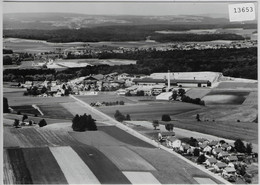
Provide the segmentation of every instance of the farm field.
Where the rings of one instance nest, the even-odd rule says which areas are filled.
[[[164,114],[168,114],[171,116],[182,113],[202,108],[204,107],[198,105],[186,103],[176,101],[174,102],[148,102],[140,104],[130,105],[126,105],[119,108],[120,107],[100,107],[97,109],[113,118],[116,111],[116,110],[120,110],[121,113],[125,115],[129,114],[132,120],[153,120],[157,119],[160,120],[162,115]]]
[[[28,169],[24,156],[23,152],[21,148],[12,148],[8,149],[7,148],[7,153],[9,157],[12,168],[15,178],[15,184],[33,184],[30,171]]]
[[[250,92],[250,93],[247,97],[245,101],[244,100],[243,105],[256,105],[257,107],[258,103],[258,92],[256,91],[252,92]]]
[[[161,183],[149,172],[130,172],[127,171],[123,172],[126,177],[130,180],[132,184],[155,184],[159,185]]]
[[[200,98],[200,99],[204,97],[206,95],[212,90],[210,89],[203,89],[197,88],[193,88],[189,90],[188,90],[185,95],[189,96],[189,97],[194,99],[196,98]]]
[[[98,179],[102,184],[130,184],[129,180],[128,180],[112,161],[111,161],[101,152],[95,148],[90,146],[72,146],[73,149],[80,157],[91,170],[93,173]]]
[[[233,90],[212,90],[212,91],[202,98],[202,100],[204,100],[206,105],[217,105],[222,104],[220,105],[227,104],[239,105],[243,103],[248,95],[249,95],[249,91]]]
[[[77,102],[70,102],[66,103],[61,103],[62,106],[69,111],[72,115],[77,115],[75,114],[82,115],[86,113],[87,114],[91,114],[93,118],[99,121],[101,120],[104,121],[104,117],[103,119],[100,115],[94,113],[94,112],[89,110],[88,108],[84,107],[81,103]]]
[[[221,121],[226,122],[224,121],[229,121],[237,122],[238,119],[242,122],[253,122],[256,118],[258,111],[257,106],[253,105],[211,105],[204,107],[204,108],[188,112],[176,115],[175,116],[176,118],[181,119],[196,120],[196,115],[199,114],[202,121],[203,120],[210,120]]]
[[[98,129],[99,130],[104,132],[117,140],[127,144],[130,145],[140,147],[154,148],[154,146],[139,139],[124,131],[120,129],[115,126],[99,126]]]
[[[22,120],[23,115],[11,114],[9,113],[10,114],[6,114],[2,117],[4,117],[4,121],[3,124],[5,125],[9,125],[7,126],[13,125],[14,121],[14,119],[17,119]],[[62,119],[58,119],[44,118],[46,120],[47,124],[59,123],[68,122],[68,120]],[[36,123],[40,123],[38,122],[43,119],[43,117],[41,116],[36,117],[28,115],[28,120],[24,120],[27,121],[32,120],[36,122]],[[23,112],[21,113],[23,114]]]
[[[7,150],[5,149],[1,150],[3,151],[3,177],[4,175],[3,182],[5,184],[15,184],[16,178],[15,180],[14,171],[13,172],[12,168],[9,157],[7,153]]]
[[[169,155],[169,153],[163,150],[161,150],[157,148],[146,148],[134,147],[130,147],[131,150],[134,151],[142,157],[157,169],[157,171],[151,171],[151,172],[156,179],[163,184],[172,184],[173,181],[175,185],[176,184],[197,184],[193,177],[203,177],[212,179],[212,180],[218,184],[221,183],[216,180],[203,172],[194,167],[190,166],[189,164],[175,156],[176,155]]]
[[[256,89],[258,88],[258,84],[257,83],[253,83],[239,82],[222,82],[215,88],[218,89],[244,89],[242,88],[249,89]]]
[[[13,128],[3,127],[3,146],[4,148],[11,147],[11,148],[15,147],[19,147],[19,142],[16,136],[10,132],[10,128],[11,129]]]
[[[80,96],[74,96],[77,98],[89,104],[92,103],[101,102],[99,103],[106,102],[110,102],[123,101],[128,104],[132,104],[136,102],[134,101],[133,101],[123,96],[109,94],[105,94],[99,93],[98,95]]]
[[[90,184],[100,184],[99,180],[96,177],[89,168],[81,159],[74,150],[70,147],[50,147],[50,150],[57,162],[66,178],[67,182],[70,184],[83,184],[87,182]]]
[[[17,129],[13,128],[10,129],[10,133],[16,137],[20,147],[38,147],[57,146],[62,146],[75,145],[80,144],[66,132],[58,131],[60,132],[55,132],[48,129],[40,128],[34,128],[30,127],[28,128],[21,128]]]
[[[125,171],[151,171],[156,170],[153,166],[144,160],[144,159],[134,152],[123,146],[101,146],[97,148],[108,157],[120,170]]]
[[[78,132],[80,133],[74,132],[69,132],[70,135],[78,141],[84,144],[91,146],[118,146],[127,145],[123,143],[110,136],[104,132],[97,130],[99,131],[94,131]]]
[[[24,114],[24,113],[29,114],[36,115],[34,114],[40,115],[40,112],[31,105],[25,105],[21,106],[9,106],[16,112],[20,112]]]
[[[44,115],[44,117],[52,118],[57,119],[65,119],[72,120],[73,116],[68,110],[58,103],[51,103],[49,104],[43,104],[37,105],[40,109]]]
[[[23,92],[11,92],[7,93],[3,93],[3,96],[7,98],[9,106],[16,106],[25,105],[29,105],[38,104],[36,105],[45,104],[55,103],[66,102],[73,102],[74,100],[69,97],[39,97],[27,96],[23,96]]]
[[[43,147],[39,148],[35,147],[36,148],[23,148],[22,150],[26,164],[27,167],[30,172],[31,179],[34,184],[67,184],[67,181],[59,166],[48,147]]]
[[[202,121],[200,122],[194,121],[190,121],[184,120],[186,121],[177,120],[179,121],[175,121],[171,122],[173,123],[175,127],[198,132],[229,139],[234,140],[235,140],[239,138],[248,142],[254,143],[257,144],[258,142],[258,126],[256,123],[244,122],[231,122],[226,121],[220,122],[218,121],[212,122],[212,120],[206,122]]]

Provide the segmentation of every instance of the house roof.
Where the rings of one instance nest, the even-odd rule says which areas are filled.
[[[229,156],[229,153],[227,152],[223,152],[223,151],[219,153],[219,155],[224,156]]]
[[[228,160],[231,161],[237,161],[238,160],[237,156],[228,156]]]
[[[91,76],[98,80],[101,80],[105,77],[103,76],[105,75],[99,74]]]
[[[209,145],[207,143],[203,143],[199,146],[203,149],[207,146]]]
[[[190,145],[188,144],[186,144],[184,145],[183,146],[184,149],[189,149],[190,147]]]
[[[164,79],[160,79],[146,78],[140,78],[142,79],[137,78],[132,80],[134,81],[132,82],[137,82],[141,83],[139,82],[146,83],[164,83],[167,81]]]
[[[197,138],[197,141],[202,143],[209,140],[206,140],[208,139],[203,138]]]
[[[175,137],[171,136],[170,138],[167,138],[167,140],[172,142],[177,141],[181,141]]]
[[[170,80],[171,85],[172,84],[181,83],[190,83],[199,84],[197,83],[205,84],[211,81],[207,80],[200,80],[186,79],[173,79],[175,80]]]
[[[226,172],[228,173],[232,172],[236,172],[235,168],[233,167],[229,167],[229,166],[225,168]]]
[[[175,136],[175,132],[160,132],[162,136]]]
[[[227,167],[227,164],[222,162],[218,162],[217,164],[216,162],[216,166],[219,168],[223,168]]]
[[[213,163],[217,163],[217,162],[216,158],[212,157],[214,158],[210,158],[209,157],[208,162]]]
[[[221,145],[222,148],[226,148],[230,146],[226,143],[225,143]]]
[[[212,141],[208,144],[211,146],[214,146],[218,144],[218,141]]]
[[[224,151],[220,148],[216,148],[214,149],[216,153],[219,153]]]
[[[170,80],[170,84],[183,83],[192,83],[196,84],[200,83],[205,84],[209,82],[208,80],[194,80],[190,79],[192,80],[186,79],[173,79],[175,80]],[[134,79],[133,82],[137,82],[150,83],[167,83],[167,79],[159,79],[147,78],[143,78],[141,79]]]

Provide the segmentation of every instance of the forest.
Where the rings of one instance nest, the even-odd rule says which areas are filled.
[[[148,75],[157,72],[165,72],[169,70],[173,72],[188,72],[205,71],[222,72],[224,76],[229,76],[241,78],[257,79],[257,48],[242,48],[240,49],[220,49],[216,50],[212,49],[204,50],[192,50],[184,51],[180,50],[172,51],[149,51],[135,52],[127,54],[110,54],[104,55],[103,58],[119,58],[136,59],[137,63],[136,64],[112,66],[106,65],[89,66],[82,68],[72,68],[61,71],[56,71],[53,69],[6,69],[3,73],[3,80],[6,81],[33,80],[42,80],[46,79],[51,80],[59,80],[66,81],[76,77],[85,76],[92,74],[107,74],[113,72],[135,74],[144,74]]]
[[[4,38],[14,37],[15,38],[31,39],[40,40],[45,40],[49,42],[58,42],[62,43],[67,42],[89,42],[112,41],[141,41],[146,40],[147,37],[158,42],[188,41],[201,41],[224,40],[243,40],[244,38],[240,35],[229,33],[213,34],[193,34],[182,32],[184,33],[172,34],[162,34],[155,32],[159,30],[186,31],[192,29],[212,29],[223,28],[236,27],[239,25],[215,25],[210,25],[147,25],[143,26],[139,25],[108,26],[102,26],[90,28],[70,29],[48,30],[26,29],[15,30],[11,30],[5,29],[3,32]],[[245,25],[245,28],[258,28],[253,24],[251,25]],[[238,27],[241,28],[241,25]]]

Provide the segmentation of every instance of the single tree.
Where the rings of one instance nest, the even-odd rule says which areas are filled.
[[[242,140],[241,139],[237,139],[234,143],[234,146],[237,152],[239,152],[244,153],[246,150],[245,146]]]
[[[171,119],[169,115],[168,114],[164,114],[163,116],[162,114],[162,121],[171,121]]]
[[[197,148],[195,148],[193,152],[194,156],[199,156],[200,152],[201,151]]]
[[[24,120],[28,119],[28,116],[25,114],[24,113],[22,120],[23,123],[24,121]]]
[[[45,119],[41,119],[43,120],[40,120],[39,124],[38,122],[39,127],[43,127],[47,125],[47,121],[46,123]]]
[[[185,96],[185,92],[186,93],[184,89],[180,88],[179,90],[178,88],[178,95],[182,97],[184,94]]]
[[[131,120],[130,115],[128,113],[126,116],[126,120]]]
[[[247,154],[251,154],[252,152],[252,150],[253,148],[251,143],[247,143],[246,146],[246,152]]]
[[[159,125],[159,121],[157,120],[153,120],[153,125],[155,131]]]
[[[200,115],[198,113],[196,116],[196,120],[198,121],[202,121],[200,119]]]
[[[16,119],[15,118],[13,126],[16,128],[20,127],[19,126],[19,121],[20,120]]]
[[[173,131],[174,125],[172,124],[166,124],[165,127],[165,129],[169,131]]]
[[[176,90],[175,90],[173,91],[172,92],[172,99],[175,100],[177,99],[178,94]]]
[[[201,164],[206,161],[206,158],[204,154],[203,154],[199,156],[197,160],[197,163]]]
[[[10,112],[9,109],[8,101],[6,97],[3,97],[3,113],[9,113]]]

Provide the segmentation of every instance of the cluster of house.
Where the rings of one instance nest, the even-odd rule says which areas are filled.
[[[188,154],[193,155],[196,148],[199,152],[199,156],[204,155],[206,160],[203,163],[207,169],[213,172],[217,173],[221,173],[221,174],[224,178],[228,178],[232,176],[236,177],[237,175],[235,167],[235,163],[236,164],[244,163],[238,160],[238,158],[244,155],[240,153],[231,152],[234,146],[225,142],[214,141],[210,141],[206,139],[202,138],[199,138],[195,140],[199,143],[197,147],[192,146],[186,143],[182,143],[181,140],[177,139],[174,132],[160,132],[159,134],[158,132],[158,137],[159,141],[165,141],[167,147],[173,148],[174,150],[179,152],[183,154],[183,155]]]
[[[211,87],[211,83],[209,80],[201,79],[196,79],[195,77],[182,79],[178,78],[174,79],[166,78],[167,73],[162,73],[161,78],[158,78],[158,74],[156,77],[152,74],[150,76],[144,75],[134,75],[125,73],[119,74],[116,72],[104,75],[100,74],[85,76],[77,78],[65,83],[62,83],[58,81],[45,81],[37,84],[38,90],[45,86],[48,90],[48,92],[53,94],[57,96],[62,96],[66,90],[69,90],[69,93],[81,95],[96,95],[98,91],[115,91],[119,95],[138,95],[138,92],[142,92],[139,96],[157,96],[166,92],[175,87]],[[22,84],[22,87],[28,88],[34,86],[36,86],[35,82],[30,81],[26,81],[25,84]]]

